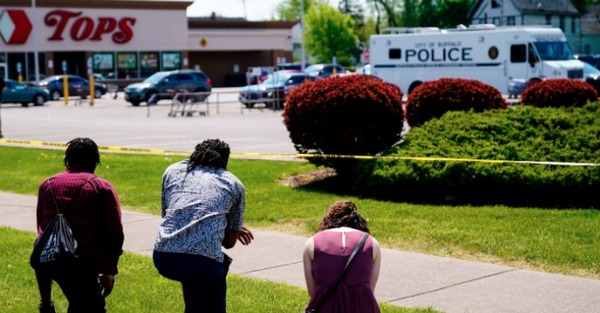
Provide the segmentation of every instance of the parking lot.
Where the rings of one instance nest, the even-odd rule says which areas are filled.
[[[296,154],[281,115],[282,111],[275,111],[267,109],[242,109],[241,103],[237,100],[239,88],[215,88],[208,100],[208,112],[206,112],[207,104],[196,104],[191,115],[173,114],[171,100],[162,100],[156,105],[134,107],[125,101],[121,92],[115,100],[110,93],[95,101],[95,105],[90,106],[88,100],[71,99],[67,105],[62,101],[51,101],[42,106],[24,108],[19,105],[4,104],[1,109],[2,131],[5,139],[65,143],[75,137],[90,137],[103,146],[115,146],[129,148],[156,149],[182,151],[192,151],[195,145],[205,139],[212,138],[219,138],[229,143],[233,153]],[[201,110],[207,114],[201,115]]]

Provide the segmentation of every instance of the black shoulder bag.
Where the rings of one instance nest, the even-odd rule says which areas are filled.
[[[320,301],[315,307],[314,309],[310,310],[306,310],[305,313],[314,313],[318,312],[328,299],[335,291],[338,287],[342,279],[346,272],[354,257],[364,244],[369,234],[365,232],[361,239],[349,257],[343,269],[334,283]]]
[[[48,183],[53,201],[56,207],[57,213],[53,219],[49,222],[42,235],[36,243],[30,258],[30,264],[32,268],[37,269],[66,264],[78,258],[77,249],[77,243],[72,230],[64,214],[60,212],[58,205],[51,186],[50,179],[48,179]],[[83,184],[79,189],[78,195],[85,185],[95,178],[94,177]]]

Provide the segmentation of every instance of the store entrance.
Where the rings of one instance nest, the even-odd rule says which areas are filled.
[[[86,54],[85,52],[54,52],[54,68],[55,74],[65,74],[63,70],[63,62],[66,61],[67,74],[75,75],[83,77],[87,77],[88,75],[87,69]]]

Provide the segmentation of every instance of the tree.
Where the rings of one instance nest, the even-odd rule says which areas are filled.
[[[418,8],[419,10],[420,1],[410,0],[404,0],[403,3],[401,18],[401,25],[405,27],[415,27],[420,26],[419,23]]]
[[[468,17],[468,13],[471,8],[473,1],[471,0],[443,0],[438,2],[436,13],[437,27],[444,28],[448,28],[455,27],[460,24],[468,25],[471,24],[471,20]]]
[[[338,64],[345,65],[350,65],[352,58],[352,51],[356,48],[358,39],[354,31],[354,22],[351,17],[344,14],[327,4],[319,2],[314,4],[305,16],[305,32],[304,37],[307,50],[312,62],[317,63],[330,63],[336,56]]]
[[[301,0],[284,0],[275,7],[275,20],[289,21],[300,20],[300,16]],[[315,4],[316,0],[303,0],[304,10],[305,15],[311,7]]]
[[[359,41],[358,46],[353,49],[352,54],[352,65],[355,65],[359,63],[361,54],[366,46],[366,44],[369,40],[370,33],[367,33],[365,28],[366,24],[364,11],[362,5],[355,2],[358,0],[340,0],[338,9],[344,14],[349,16],[353,19],[354,23],[354,31],[357,36]]]
[[[356,3],[356,0],[341,0],[339,3],[339,9],[343,14],[348,15],[354,20],[355,26],[355,32],[358,36],[360,41],[364,42],[368,41],[368,37],[361,37],[364,35],[365,21],[365,16],[364,11],[361,5]]]
[[[438,17],[437,14],[437,8],[434,2],[438,3],[438,6],[440,1],[428,0],[420,0],[420,6],[417,8],[418,12],[418,25],[427,27],[432,26],[437,26]]]
[[[600,1],[596,0],[572,0],[573,5],[574,5],[579,12],[579,13],[583,14],[587,13],[587,8],[589,5],[596,4],[600,3]]]
[[[378,34],[383,22],[389,24],[382,27],[396,27],[400,26],[407,27],[422,27],[433,26],[442,28],[453,27],[459,24],[471,24],[467,16],[474,0],[373,0],[372,2],[377,14],[377,23],[376,27]],[[578,0],[581,1],[598,1],[596,0]],[[380,14],[384,14],[381,19]]]
[[[382,8],[385,15],[385,19],[387,20],[389,27],[395,27],[400,25],[399,21],[400,19],[400,13],[395,11],[394,8],[401,7],[400,0],[372,0],[373,4],[375,8],[378,13],[377,21],[377,25],[376,29],[379,30],[380,28],[380,11]]]

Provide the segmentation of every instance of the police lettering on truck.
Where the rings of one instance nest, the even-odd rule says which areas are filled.
[[[430,43],[430,47],[425,43],[417,44],[414,49],[407,49],[405,52],[404,61],[408,63],[416,61],[423,62],[440,62],[449,61],[453,62],[466,61],[473,61],[472,51],[472,47],[460,47],[461,43],[459,42],[443,42],[437,43]],[[447,46],[456,46],[453,48],[444,48]],[[441,49],[435,49],[440,47],[445,47]]]
[[[548,78],[564,78],[583,79],[583,63],[574,59],[573,55],[564,35],[560,29],[547,27],[497,27],[485,24],[462,29],[412,28],[391,29],[403,32],[370,36],[370,53],[372,74],[399,86],[404,93],[409,93],[421,83],[442,78],[462,78],[478,80],[495,87],[504,94],[508,94],[508,87],[511,82],[540,80]]]

